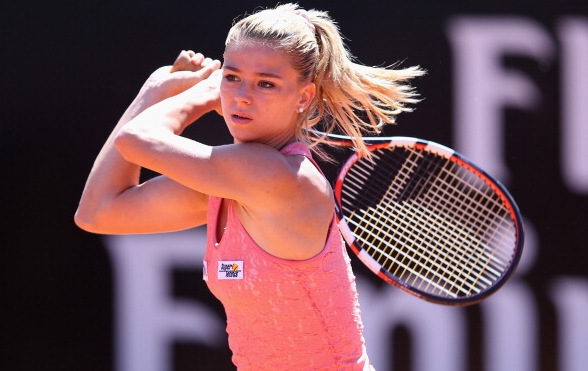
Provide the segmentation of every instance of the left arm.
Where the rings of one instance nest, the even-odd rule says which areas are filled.
[[[206,194],[233,199],[244,205],[250,205],[270,201],[274,193],[276,199],[281,198],[284,187],[291,186],[296,183],[296,175],[279,151],[264,145],[253,143],[212,147],[181,136],[182,131],[205,111],[220,110],[219,86],[222,75],[216,70],[209,78],[195,85],[186,91],[150,107],[122,128],[115,140],[115,146],[125,159],[162,174],[187,187]]]
[[[95,161],[84,188],[75,216],[75,222],[81,228],[92,233],[149,233],[183,229],[204,223],[206,211],[207,196],[182,185],[162,175],[139,185],[140,165],[126,160],[114,146],[115,139],[122,128],[148,108],[185,90],[207,77],[220,66],[220,62],[205,58],[200,54],[183,51],[172,66],[162,67],[152,74],[142,87],[139,93],[121,118],[101,150]],[[201,107],[200,113],[205,113],[206,107]]]

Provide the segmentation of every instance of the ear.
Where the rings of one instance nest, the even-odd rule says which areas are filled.
[[[316,87],[314,83],[312,82],[307,82],[309,83],[305,83],[301,90],[301,95],[299,103],[299,107],[306,109],[310,104],[314,98],[316,93]]]

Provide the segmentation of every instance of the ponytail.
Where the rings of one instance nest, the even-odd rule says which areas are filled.
[[[393,124],[398,113],[412,111],[406,104],[418,102],[417,95],[406,81],[414,77],[423,75],[424,71],[417,67],[401,69],[371,67],[355,63],[352,56],[343,41],[336,23],[324,12],[309,11],[310,19],[316,30],[316,38],[320,50],[314,82],[317,88],[316,97],[311,106],[308,119],[304,122],[308,130],[318,123],[322,124],[322,130],[328,133],[338,132],[354,138],[354,145],[361,154],[369,154],[362,137],[367,134],[380,133],[380,129],[386,124]],[[309,136],[307,129],[301,132],[306,137],[306,141],[315,144],[329,142]]]
[[[326,12],[315,10],[304,10],[295,4],[284,4],[272,9],[264,10],[249,16],[235,24],[229,33],[226,44],[245,38],[275,41],[277,47],[283,50],[291,56],[293,65],[299,72],[301,81],[311,80],[316,86],[316,96],[306,111],[299,116],[297,131],[298,139],[306,142],[322,158],[329,157],[316,145],[329,142],[311,134],[309,130],[319,123],[326,133],[337,132],[352,137],[357,150],[363,154],[370,155],[362,138],[365,134],[379,133],[384,125],[394,123],[396,114],[412,111],[407,105],[418,102],[417,95],[407,81],[425,73],[418,66],[401,69],[377,67],[371,67],[356,63],[343,42],[338,26]]]

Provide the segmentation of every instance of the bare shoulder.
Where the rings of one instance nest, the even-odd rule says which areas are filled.
[[[333,216],[334,203],[331,188],[329,182],[309,159],[301,155],[286,156],[281,154],[282,159],[274,159],[275,163],[267,164],[280,174],[280,179],[273,183],[269,180],[263,191],[258,192],[258,202],[251,205],[239,204],[237,212],[239,217],[248,232],[260,247],[273,255],[281,258],[297,260],[307,259],[319,253],[324,247],[326,239]]]
[[[291,172],[292,179],[296,182],[296,186],[301,190],[303,195],[310,197],[319,199],[332,200],[332,192],[331,187],[328,181],[314,163],[306,157],[300,156],[287,156],[286,160],[289,164],[289,168]]]
[[[214,148],[211,155],[212,164],[211,171],[222,174],[217,178],[221,177],[226,180],[222,182],[217,181],[215,185],[215,192],[223,193],[217,196],[234,199],[240,203],[255,208],[262,200],[263,205],[270,206],[273,201],[280,203],[284,200],[285,194],[295,198],[298,192],[309,197],[325,195],[330,189],[329,184],[313,163],[303,155],[286,155],[275,149],[265,145],[256,143],[245,143]]]
[[[291,207],[305,207],[311,205],[320,206],[325,200],[327,205],[331,205],[332,197],[332,192],[329,182],[311,160],[303,155],[286,155],[276,150],[266,146],[252,144],[248,150],[247,156],[242,156],[248,164],[242,164],[243,168],[249,168],[250,172],[248,178],[257,186],[250,189],[257,195],[252,197],[255,204],[258,204],[256,197],[260,197],[264,200],[263,207],[271,207],[271,203],[275,202],[278,207],[284,207],[284,204],[296,204]],[[255,162],[255,170],[247,165]]]

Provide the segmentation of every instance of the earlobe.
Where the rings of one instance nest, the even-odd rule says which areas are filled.
[[[306,83],[301,92],[301,99],[299,103],[302,109],[303,110],[299,112],[301,112],[308,107],[314,98],[316,93],[316,87],[314,83],[312,82],[308,82],[310,83]]]

